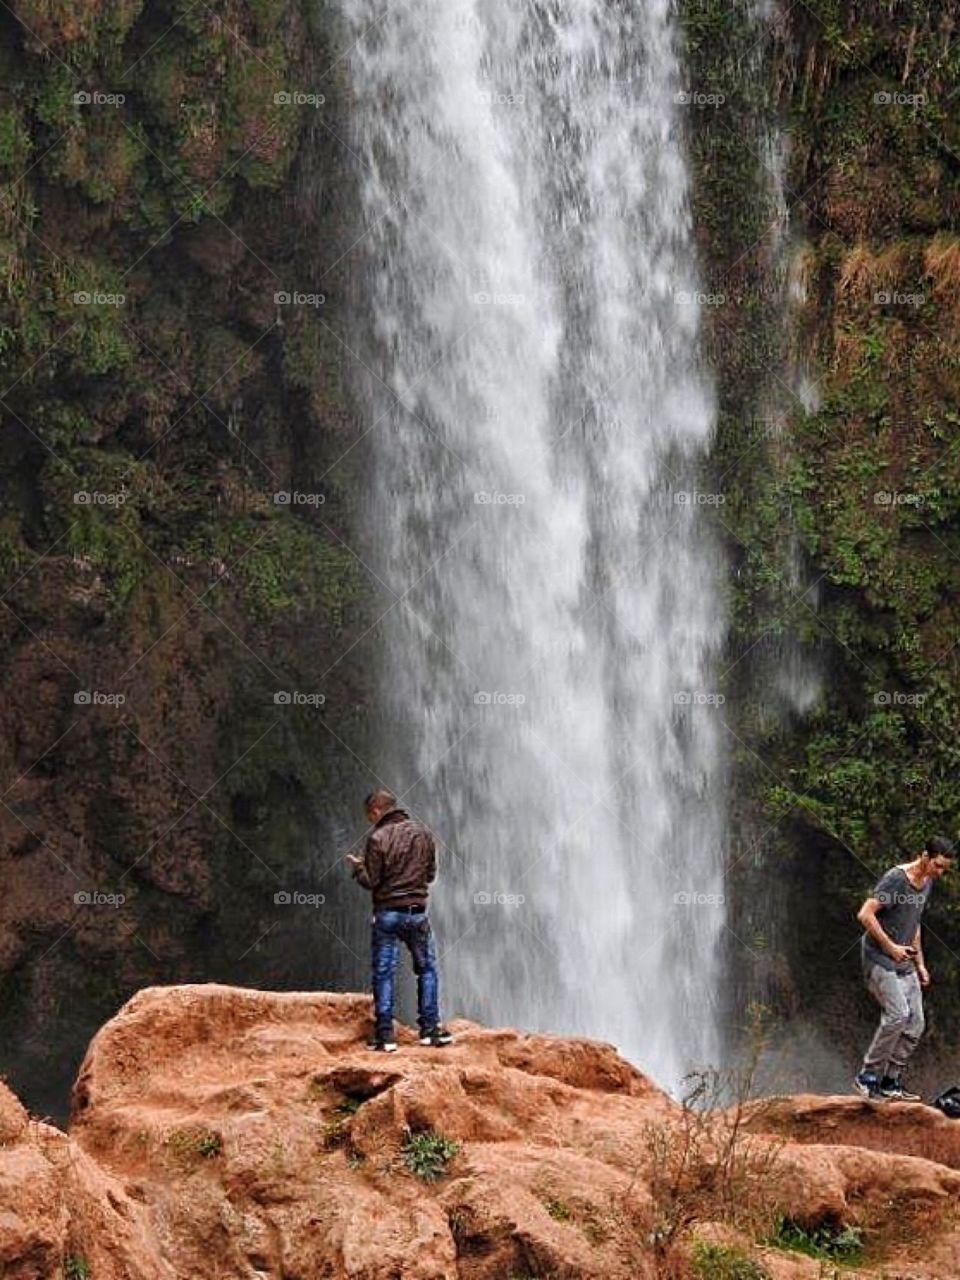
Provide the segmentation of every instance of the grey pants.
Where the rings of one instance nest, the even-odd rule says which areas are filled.
[[[880,1024],[864,1058],[862,1070],[881,1076],[898,1076],[917,1046],[925,1026],[922,999],[922,991],[916,969],[900,974],[873,964],[866,973],[866,982],[869,991],[881,1006]]]

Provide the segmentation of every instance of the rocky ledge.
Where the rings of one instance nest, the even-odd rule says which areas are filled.
[[[530,1280],[534,1277],[603,1280],[821,1280],[842,1263],[844,1276],[896,1280],[955,1280],[960,1274],[960,1125],[923,1106],[804,1096],[697,1109],[680,1107],[605,1044],[454,1023],[457,1044],[441,1050],[420,1048],[409,1031],[391,1057],[365,1050],[370,1001],[357,995],[281,994],[211,985],[143,989],[93,1039],[75,1085],[69,1134],[29,1117],[11,1092],[0,1086],[0,1272],[5,1280],[455,1280]]]

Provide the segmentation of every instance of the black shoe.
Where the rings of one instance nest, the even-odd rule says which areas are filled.
[[[870,1072],[861,1072],[854,1079],[854,1089],[862,1096],[871,1100],[880,1101],[886,1100],[887,1095],[881,1092],[881,1083],[879,1077]]]
[[[880,1093],[885,1099],[909,1102],[922,1102],[921,1096],[906,1089],[903,1085],[899,1077],[889,1076],[884,1076],[880,1083]]]
[[[392,1053],[397,1052],[398,1048],[397,1043],[391,1040],[383,1040],[378,1038],[367,1042],[366,1049],[377,1052]]]
[[[432,1030],[421,1034],[419,1041],[421,1046],[441,1047],[449,1045],[453,1043],[454,1039],[453,1035],[442,1026],[438,1026]]]

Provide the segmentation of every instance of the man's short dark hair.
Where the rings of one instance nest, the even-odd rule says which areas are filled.
[[[397,796],[386,788],[381,788],[373,791],[366,797],[365,804],[365,808],[369,810],[373,808],[389,808],[394,807],[397,803]]]
[[[954,859],[956,855],[954,842],[943,836],[936,835],[929,838],[925,843],[924,850],[928,856]]]

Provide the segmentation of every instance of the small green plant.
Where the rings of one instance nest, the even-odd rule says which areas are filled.
[[[65,1259],[63,1272],[64,1280],[92,1280],[93,1274],[90,1265],[84,1257],[73,1253]]]
[[[692,1252],[692,1260],[693,1272],[697,1280],[769,1280],[769,1274],[761,1265],[739,1249],[719,1244],[697,1241]]]
[[[557,1199],[550,1199],[546,1201],[544,1206],[550,1217],[557,1221],[565,1222],[570,1220],[573,1216],[570,1208],[564,1201]]]
[[[191,1163],[199,1159],[214,1159],[222,1153],[222,1138],[211,1130],[174,1130],[166,1137],[166,1147],[179,1163]]]
[[[781,1217],[777,1223],[775,1232],[767,1243],[779,1248],[801,1253],[816,1259],[828,1261],[838,1260],[852,1262],[858,1260],[863,1250],[863,1234],[860,1228],[850,1225],[824,1225],[808,1228],[787,1217]]]
[[[424,1181],[435,1181],[446,1173],[448,1164],[459,1153],[459,1144],[441,1134],[434,1131],[426,1131],[415,1133],[408,1131],[408,1135],[402,1149],[405,1165],[410,1172]]]

